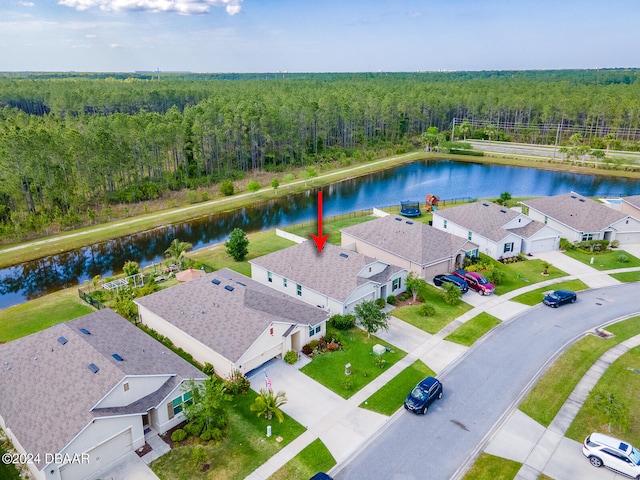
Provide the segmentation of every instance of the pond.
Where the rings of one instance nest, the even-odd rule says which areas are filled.
[[[62,289],[79,285],[97,275],[108,276],[120,272],[125,261],[132,260],[143,266],[164,260],[163,253],[174,238],[192,243],[196,249],[225,241],[232,229],[238,227],[248,232],[275,228],[316,219],[316,191],[309,191],[294,195],[283,195],[287,189],[281,189],[283,196],[275,200],[224,214],[214,215],[113,240],[93,246],[42,258],[0,270],[0,309]],[[478,198],[497,198],[501,192],[508,191],[515,197],[524,197],[553,195],[574,191],[587,196],[616,196],[640,193],[640,180],[549,171],[526,168],[468,163],[444,160],[424,160],[332,184],[323,188],[324,208],[325,217],[376,207],[396,205],[405,200],[416,200],[423,204],[427,194],[432,193],[443,199],[467,197]]]

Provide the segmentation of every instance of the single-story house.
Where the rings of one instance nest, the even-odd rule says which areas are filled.
[[[313,241],[305,241],[300,244],[277,251],[250,261],[253,279],[265,285],[334,314],[345,314],[353,312],[354,307],[361,301],[378,299],[402,293],[406,290],[405,283],[407,270],[373,258],[327,243],[320,254]]]
[[[450,208],[434,211],[432,225],[437,229],[448,232],[466,239],[479,245],[480,252],[484,253],[495,259],[516,256],[521,253],[530,254],[559,249],[560,231],[545,224],[528,217],[522,213],[487,201],[479,201]]]
[[[147,334],[109,309],[104,309],[0,346],[0,425],[18,452],[34,456],[34,462],[27,464],[33,476],[40,480],[81,480],[97,474],[145,444],[145,436],[163,433],[184,420],[183,406],[191,397],[191,381],[200,382],[206,378],[200,371]]]
[[[632,216],[637,219],[640,219],[640,195],[633,196],[621,197],[621,206],[620,210],[623,214]]]
[[[478,257],[478,245],[466,239],[432,227],[422,222],[410,220],[394,215],[388,215],[342,229],[342,246],[360,253],[408,270],[423,278],[430,278],[438,274],[445,274],[463,266],[464,256]]]
[[[212,364],[217,375],[225,377],[236,369],[245,374],[275,357],[283,357],[288,350],[300,351],[303,345],[312,339],[321,337],[326,331],[327,312],[298,300],[229,269],[223,269],[190,281],[135,300],[139,308],[139,318],[141,322],[171,339],[173,343],[191,354],[198,362]]]
[[[523,201],[523,211],[527,210],[528,216],[560,231],[562,237],[572,242],[594,240],[617,240],[620,244],[635,243],[640,243],[640,220],[628,214],[613,209],[593,200],[572,192],[571,193]]]

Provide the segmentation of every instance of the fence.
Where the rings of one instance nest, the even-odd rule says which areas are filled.
[[[106,308],[104,304],[103,304],[86,293],[80,288],[79,287],[78,292],[79,296],[82,300],[91,305],[98,310]]]

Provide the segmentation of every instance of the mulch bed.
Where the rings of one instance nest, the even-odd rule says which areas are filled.
[[[142,457],[151,451],[152,451],[152,447],[147,443],[145,443],[144,446],[136,450],[137,455],[140,457]]]
[[[183,429],[186,425],[188,423],[187,421],[183,421],[183,422],[177,425],[169,430],[165,433],[159,436],[166,443],[173,449],[174,447],[174,443],[171,439],[171,436],[174,431],[179,429]]]
[[[413,301],[412,296],[408,299],[403,301],[397,301],[395,305],[396,308],[404,306],[411,306],[420,305],[423,303],[418,301]]]

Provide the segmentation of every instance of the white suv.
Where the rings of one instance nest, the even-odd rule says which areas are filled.
[[[591,464],[595,467],[599,467],[604,466],[610,469],[623,474],[640,480],[640,451],[627,442],[599,433],[593,433],[585,439],[583,447],[583,455],[588,458]]]

